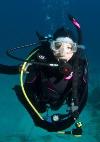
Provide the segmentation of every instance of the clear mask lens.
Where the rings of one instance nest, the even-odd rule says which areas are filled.
[[[56,50],[60,48],[62,45],[62,43],[60,42],[55,42],[54,45]]]
[[[54,51],[58,51],[60,48],[62,44],[61,42],[52,41],[51,44],[50,48]]]

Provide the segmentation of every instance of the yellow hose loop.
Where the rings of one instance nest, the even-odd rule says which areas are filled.
[[[27,64],[27,62],[24,62],[21,69],[20,80],[22,91],[25,98],[33,110],[38,116],[41,120],[44,120],[40,114],[39,113],[31,102],[27,95],[24,87],[23,78],[25,68]],[[32,51],[32,55],[31,53],[28,58],[25,60],[29,60],[39,49],[35,50],[33,53]]]

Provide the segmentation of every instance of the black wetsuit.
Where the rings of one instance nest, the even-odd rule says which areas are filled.
[[[42,44],[44,45],[40,47],[36,47],[40,50],[31,58],[38,62],[43,63],[54,63],[59,64],[59,67],[44,66],[40,65],[33,64],[28,68],[29,74],[27,74],[26,79],[24,85],[25,90],[32,104],[34,105],[38,112],[45,112],[47,107],[48,103],[52,109],[55,110],[59,109],[65,101],[70,107],[72,100],[73,97],[75,102],[77,106],[78,104],[78,112],[79,114],[86,104],[88,92],[87,71],[87,62],[85,57],[84,50],[79,48],[75,54],[73,56],[67,63],[63,60],[57,61],[52,52],[50,48],[48,43],[45,44]],[[62,130],[69,127],[74,123],[74,119],[72,118],[76,118],[77,113],[73,113],[74,116],[70,116],[72,117],[67,120],[64,120],[64,122],[59,122],[60,124],[57,123],[56,125],[45,121],[40,120],[40,119],[29,104],[24,96],[20,85],[17,85],[13,88],[18,98],[30,114],[32,118],[36,125],[43,128],[48,130],[49,131],[55,131]],[[19,68],[21,66],[15,66],[13,67],[1,65],[0,69],[1,73],[15,74],[20,73]],[[73,72],[73,75],[71,79],[65,81],[65,77],[70,75],[71,72]],[[36,50],[34,48],[32,52]],[[41,55],[45,57],[43,59]],[[66,66],[68,70],[66,72]],[[68,63],[69,65],[66,64]]]
[[[45,108],[46,104],[50,104],[51,108],[55,110],[56,110],[61,107],[61,106],[64,102],[66,99],[67,104],[70,105],[71,105],[72,97],[77,105],[79,105],[81,98],[82,92],[83,92],[85,87],[86,79],[85,73],[87,68],[87,64],[86,59],[82,56],[84,56],[83,49],[78,49],[76,53],[73,56],[68,62],[63,60],[57,61],[47,43],[43,47],[39,47],[39,52],[35,55],[33,59],[38,62],[45,63],[58,63],[59,65],[59,67],[42,66],[34,65],[34,64],[29,68],[30,74],[26,77],[25,87],[27,94],[30,94],[32,100],[36,102],[37,107],[41,108],[40,111],[45,111],[46,107]],[[68,80],[64,78],[68,76],[73,72],[73,75],[71,79]],[[41,57],[42,55],[44,58],[43,60]],[[69,64],[70,66],[66,65]],[[66,70],[67,68],[67,72]]]
[[[49,42],[44,42],[39,48],[38,46],[39,51],[35,55],[35,56],[31,58],[35,59],[35,61],[43,63],[55,63],[59,64],[59,67],[55,67],[36,65],[33,64],[33,65],[29,67],[29,73],[27,76],[25,83],[25,87],[27,94],[31,94],[29,96],[33,103],[34,104],[36,105],[39,110],[40,108],[40,112],[44,112],[46,109],[46,104],[50,104],[51,108],[55,110],[56,110],[62,105],[65,100],[68,105],[71,105],[72,98],[74,98],[76,105],[80,105],[80,102],[82,98],[81,96],[84,91],[85,88],[87,83],[87,62],[85,56],[84,50],[79,48],[77,51],[68,62],[61,60],[58,62],[50,48]],[[19,66],[10,66],[0,65],[0,73],[11,74],[16,74],[20,73],[19,68]],[[23,98],[23,94],[21,89],[20,86],[14,87],[14,88],[18,97],[20,97],[21,102],[24,103],[22,100],[24,100]],[[70,80],[66,80],[64,79],[66,75],[67,76],[70,75],[71,72],[73,72],[73,75],[71,79]],[[82,106],[79,109],[80,112],[85,104],[84,102]],[[34,77],[36,77],[35,83],[31,82],[33,81]],[[41,58],[41,55],[44,56],[44,59]],[[66,72],[66,65],[68,70]],[[69,66],[67,64],[67,63],[71,65]],[[27,102],[26,104],[25,102],[25,108],[26,106]],[[34,50],[33,48],[33,50],[32,53]],[[86,92],[87,94],[87,89]]]

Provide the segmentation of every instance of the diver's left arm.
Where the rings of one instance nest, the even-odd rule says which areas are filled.
[[[20,72],[20,65],[12,66],[11,66],[0,64],[0,73],[5,74],[11,75],[15,74],[19,74]]]
[[[84,86],[84,80],[83,80],[85,68],[86,68],[86,61],[87,60],[83,59],[78,58],[78,59],[75,66],[74,67],[73,81],[72,85],[73,83],[72,88],[72,92],[73,90],[72,96],[71,109],[72,113],[76,116],[74,117],[78,117],[79,112],[80,114],[79,109],[80,100],[83,90],[84,92],[83,88],[84,90],[83,84]]]
[[[8,65],[0,64],[0,73],[3,74],[13,75],[20,74],[22,69],[22,64],[17,65],[13,66]],[[25,62],[26,60],[15,57],[9,54],[11,53],[7,52],[7,55],[12,58],[17,59],[17,60]],[[30,62],[28,63],[27,64],[23,71],[26,73],[29,71],[27,71],[28,67],[32,64]],[[32,53],[28,54],[31,55],[33,53],[34,53],[35,48],[34,50],[33,48]],[[37,48],[38,48],[38,47],[37,46]]]

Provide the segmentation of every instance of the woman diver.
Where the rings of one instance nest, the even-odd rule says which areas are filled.
[[[36,125],[45,129],[49,131],[58,131],[63,130],[71,126],[78,118],[80,113],[86,104],[88,92],[87,67],[87,61],[82,44],[82,36],[79,23],[78,24],[77,20],[70,15],[68,15],[69,19],[73,24],[76,27],[78,35],[78,40],[75,42],[71,31],[70,30],[63,27],[60,28],[55,31],[52,37],[45,38],[44,36],[41,36],[38,32],[37,35],[40,41],[38,46],[34,49],[32,51],[29,55],[29,57],[25,60],[25,64],[21,67],[21,66],[8,67],[7,65],[8,70],[4,71],[4,69],[7,67],[3,65],[0,66],[0,72],[2,73],[15,74],[20,73],[19,69],[21,68],[22,73],[20,74],[23,75],[25,69],[28,73],[25,80],[24,85],[23,83],[21,87],[17,85],[14,88],[16,94],[21,102],[25,107],[30,114],[34,121]],[[46,112],[49,108],[54,111],[58,111],[62,106],[64,104],[65,104],[69,106],[69,111],[65,113],[64,114],[58,113],[51,115],[48,120],[41,117],[41,114],[46,113]],[[13,57],[9,52],[6,53],[10,56]],[[66,111],[67,111],[67,107],[66,106]],[[25,66],[26,68],[23,67]]]

